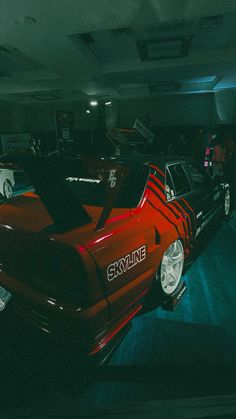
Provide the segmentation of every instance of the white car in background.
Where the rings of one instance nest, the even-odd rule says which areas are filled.
[[[13,195],[13,187],[15,184],[15,182],[13,170],[3,169],[1,169],[0,172],[0,194],[4,196],[4,197],[8,199],[9,198]]]

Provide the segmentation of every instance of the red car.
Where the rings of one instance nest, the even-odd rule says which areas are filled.
[[[43,331],[58,336],[75,338],[81,354],[94,355],[114,346],[134,316],[141,311],[150,295],[161,305],[176,304],[182,296],[186,288],[181,279],[184,266],[192,260],[197,243],[205,231],[209,229],[213,219],[230,215],[230,189],[227,183],[216,183],[195,163],[186,159],[143,157],[138,161],[108,158],[48,159],[26,157],[12,163],[2,163],[2,167],[23,167],[34,187],[31,191],[12,198],[0,205],[0,253],[1,257],[0,290],[0,309],[25,319]]]

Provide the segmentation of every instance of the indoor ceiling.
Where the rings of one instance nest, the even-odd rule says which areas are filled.
[[[49,0],[0,0],[1,9],[0,18],[0,98],[21,104],[86,100],[92,97],[118,99],[141,97],[151,97],[155,95],[201,93],[236,88],[236,0]]]

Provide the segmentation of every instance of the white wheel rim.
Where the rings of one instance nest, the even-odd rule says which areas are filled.
[[[177,288],[179,284],[183,269],[184,257],[184,253],[183,246],[180,240],[177,240],[171,244],[164,254],[161,265],[160,275],[161,285],[162,289],[164,293],[169,295],[173,293]]]
[[[5,182],[4,185],[4,195],[7,199],[11,197],[12,195],[12,188],[9,182]]]
[[[228,189],[225,195],[224,207],[225,209],[225,215],[228,215],[230,210],[230,192]]]

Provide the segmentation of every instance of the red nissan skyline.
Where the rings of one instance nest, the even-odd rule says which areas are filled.
[[[15,169],[24,168],[32,188],[1,203],[0,208],[0,308],[14,316],[32,324],[46,333],[66,339],[71,338],[75,340],[79,353],[91,356],[104,353],[115,346],[126,330],[133,317],[140,313],[150,297],[158,304],[167,307],[170,303],[175,307],[187,288],[181,278],[186,265],[192,261],[199,240],[210,227],[215,219],[223,219],[229,215],[231,204],[230,189],[227,183],[213,181],[196,162],[180,157],[157,158],[144,156],[138,159],[106,158],[91,158],[85,156],[74,159],[17,158],[6,157],[0,166]]]

